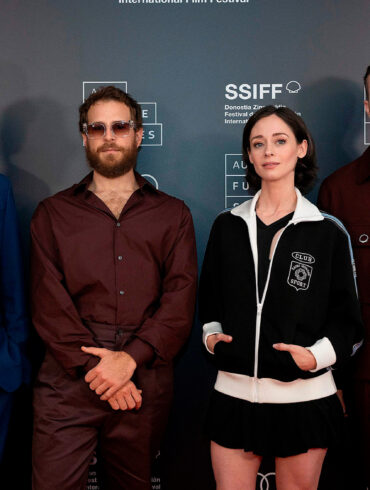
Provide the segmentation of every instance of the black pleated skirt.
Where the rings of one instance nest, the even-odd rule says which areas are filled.
[[[321,399],[305,402],[281,404],[266,403],[262,404],[250,402],[229,396],[214,390],[211,399],[207,419],[207,431],[211,440],[226,448],[241,449],[263,456],[286,457],[303,453],[312,448],[327,448],[338,442],[342,435],[344,417],[342,407],[336,394]]]

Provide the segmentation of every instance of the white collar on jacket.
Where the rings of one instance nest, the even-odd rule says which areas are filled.
[[[257,239],[257,229],[255,208],[261,191],[258,191],[254,197],[231,210],[231,214],[241,217],[247,225],[255,268],[256,279],[258,276],[258,262]],[[297,195],[297,204],[292,218],[286,226],[290,224],[296,224],[305,221],[319,221],[324,220],[324,216],[320,212],[317,207],[305,198],[302,195],[299,190],[295,188]],[[258,295],[257,293],[258,289],[256,286],[256,290],[257,304],[258,302]]]
[[[295,188],[297,196],[297,204],[292,218],[289,222],[295,224],[302,221],[320,221],[324,219],[324,217],[316,206],[312,204],[309,200],[305,198],[297,188]],[[256,214],[255,209],[261,190],[259,190],[253,198],[239,205],[231,210],[231,214],[242,217],[250,225],[251,220],[255,219]]]

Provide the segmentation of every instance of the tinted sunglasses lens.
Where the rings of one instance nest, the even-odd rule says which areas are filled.
[[[102,124],[92,124],[87,126],[87,135],[88,137],[93,139],[96,138],[100,138],[104,136],[105,130],[105,126]]]
[[[127,122],[116,122],[112,124],[112,129],[114,133],[117,137],[124,137],[128,135],[130,128],[130,124]]]

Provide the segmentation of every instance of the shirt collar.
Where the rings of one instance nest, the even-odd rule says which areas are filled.
[[[370,178],[370,145],[360,157],[358,160],[359,165],[357,167],[357,179],[356,177],[357,184],[362,184],[366,180]]]
[[[143,192],[147,190],[156,192],[160,192],[154,186],[138,173],[139,172],[134,171],[136,181],[139,186],[139,191]],[[77,194],[81,192],[87,191],[93,177],[93,171],[92,171],[87,175],[78,183],[74,186],[73,193]]]

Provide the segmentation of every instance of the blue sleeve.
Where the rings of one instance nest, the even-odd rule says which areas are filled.
[[[9,181],[1,175],[0,186],[0,306],[0,388],[8,392],[15,391],[23,381],[27,381],[29,374],[29,369],[27,361],[24,356],[25,344],[28,331],[28,319],[26,311],[24,284],[23,265],[17,219],[13,195]]]

